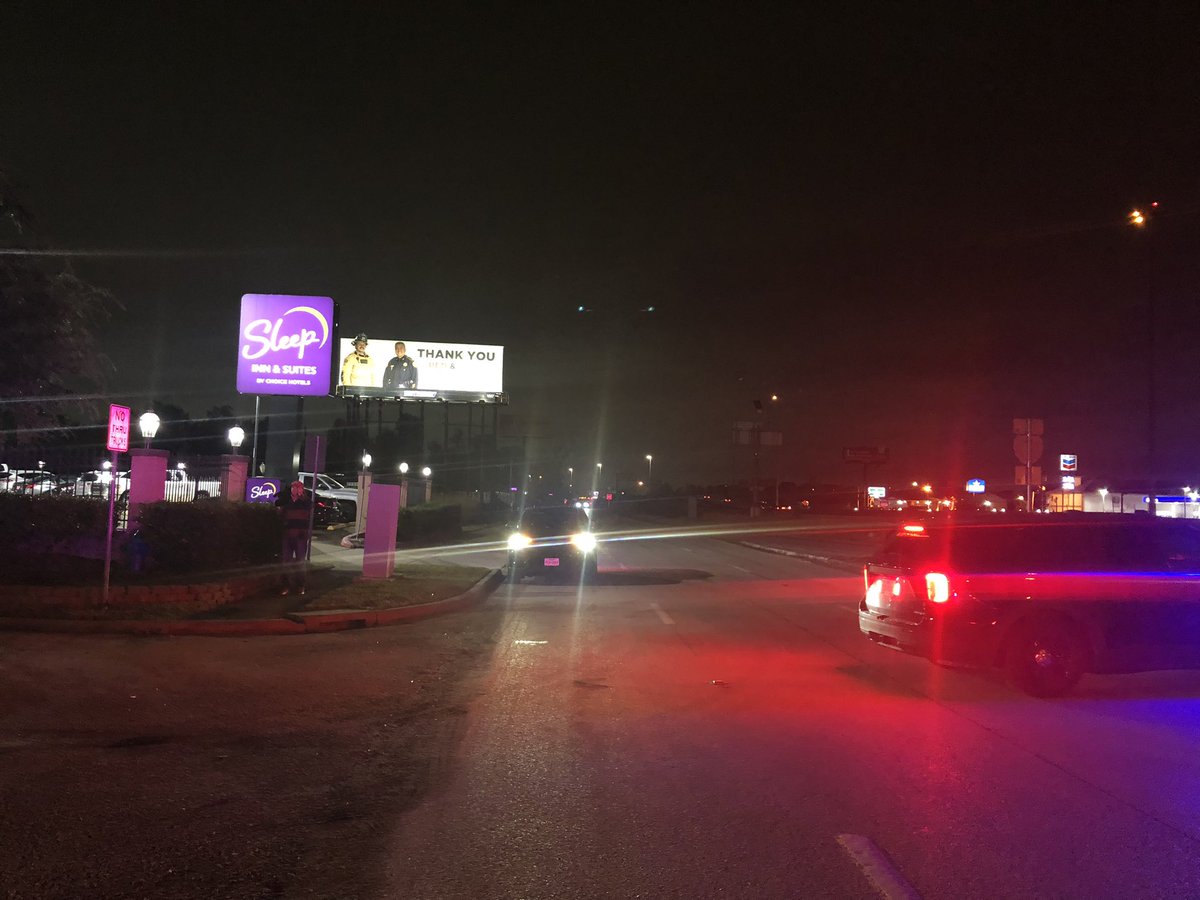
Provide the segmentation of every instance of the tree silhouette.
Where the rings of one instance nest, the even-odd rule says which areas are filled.
[[[8,178],[0,170],[0,324],[0,420],[4,446],[43,441],[54,434],[76,414],[95,418],[98,404],[93,397],[102,390],[112,365],[98,350],[95,331],[120,306],[109,293],[78,278],[60,260],[48,255],[30,213],[17,197]]]

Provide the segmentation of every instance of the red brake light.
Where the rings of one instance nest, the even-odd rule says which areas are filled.
[[[948,576],[941,573],[931,572],[925,574],[925,581],[928,600],[934,603],[946,603],[950,598],[951,594]]]
[[[901,533],[904,535],[919,535],[924,536],[926,532],[924,525],[914,524],[910,524],[908,525],[904,525]]]

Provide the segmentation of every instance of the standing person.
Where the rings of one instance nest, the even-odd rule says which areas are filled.
[[[341,372],[341,381],[344,386],[371,386],[371,363],[367,348],[368,339],[366,333],[359,333],[354,339],[352,352],[346,356],[343,362]]]
[[[396,342],[395,347],[395,355],[387,364],[383,378],[383,389],[390,391],[398,391],[402,389],[413,389],[417,387],[417,369],[413,360],[406,353],[406,347],[404,342]]]
[[[274,504],[283,510],[284,528],[282,555],[283,573],[283,584],[281,595],[287,596],[293,587],[301,595],[305,595],[305,575],[309,533],[311,502],[301,481],[291,482],[288,494],[281,495]]]

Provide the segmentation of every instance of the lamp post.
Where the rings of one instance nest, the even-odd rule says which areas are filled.
[[[1156,323],[1156,293],[1153,248],[1153,230],[1149,227],[1153,212],[1157,212],[1159,204],[1153,201],[1148,209],[1132,209],[1127,217],[1128,224],[1137,230],[1146,232],[1145,244],[1147,293],[1146,308],[1147,419],[1146,428],[1147,462],[1149,485],[1148,498],[1148,510],[1151,516],[1157,516],[1156,486],[1155,482],[1156,450],[1155,428],[1156,424],[1155,351]]]
[[[645,458],[648,464],[648,473],[646,481],[649,490],[652,486],[652,478],[653,456],[652,454],[646,454]]]
[[[421,474],[425,481],[425,502],[428,503],[431,501],[432,493],[432,469],[428,466],[424,466],[421,470]]]
[[[597,462],[596,467],[597,471],[596,484],[596,491],[599,492],[602,488],[602,471],[603,465],[601,462]]]
[[[569,493],[573,494],[573,475],[574,471],[573,467],[568,467],[569,481]]]
[[[144,445],[146,449],[150,448],[152,440],[156,435],[161,423],[160,417],[151,411],[142,414],[139,420],[139,427],[144,440]]]

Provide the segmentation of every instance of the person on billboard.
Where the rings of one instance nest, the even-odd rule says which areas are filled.
[[[305,592],[305,574],[308,549],[311,502],[302,481],[292,481],[288,493],[279,497],[274,504],[283,511],[284,529],[282,551],[283,583],[281,594],[286,596],[293,588],[302,596]]]
[[[366,333],[359,333],[354,339],[352,352],[346,356],[342,364],[341,377],[341,383],[345,386],[371,386],[371,363],[367,348],[368,339]]]
[[[396,342],[395,347],[395,355],[388,363],[383,376],[383,388],[388,391],[397,391],[405,389],[415,389],[417,385],[417,369],[413,360],[406,353],[406,345],[402,342]]]

